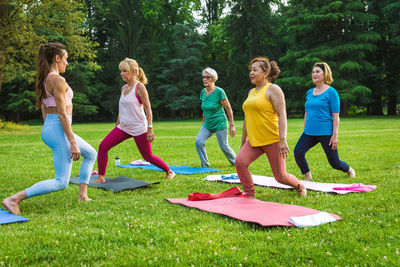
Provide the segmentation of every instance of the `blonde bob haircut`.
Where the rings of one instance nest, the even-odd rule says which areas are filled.
[[[328,64],[325,62],[318,62],[316,63],[315,63],[313,68],[318,67],[324,72],[324,79],[326,84],[330,85],[333,81],[332,73],[330,68]]]
[[[147,78],[143,70],[134,59],[126,58],[124,60],[119,63],[119,69],[122,71],[134,71],[136,76],[139,81],[146,85],[148,82]]]

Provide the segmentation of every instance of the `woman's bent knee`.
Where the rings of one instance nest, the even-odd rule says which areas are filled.
[[[297,158],[301,158],[305,156],[305,154],[302,150],[298,149],[295,148],[294,151],[294,157]]]
[[[103,152],[107,152],[110,148],[110,147],[104,140],[100,143],[99,148],[99,153],[100,151]]]
[[[64,181],[57,181],[56,190],[54,191],[58,191],[66,189],[68,186],[68,181],[66,180],[62,180]]]
[[[201,147],[205,146],[205,141],[198,139],[196,139],[195,142],[195,146],[197,147]]]
[[[236,155],[235,162],[235,166],[238,168],[248,168],[249,164],[246,163],[241,157],[237,156]]]
[[[92,161],[95,161],[97,157],[97,152],[93,147],[90,151],[90,152],[87,158]]]

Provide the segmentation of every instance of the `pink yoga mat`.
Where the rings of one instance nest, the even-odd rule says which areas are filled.
[[[320,212],[320,211],[300,206],[282,204],[271,202],[266,202],[255,199],[253,199],[242,197],[229,197],[225,198],[199,201],[190,201],[186,198],[181,198],[175,199],[167,198],[166,200],[174,204],[178,204],[214,213],[220,214],[240,220],[259,224],[262,226],[295,226],[289,222],[289,217],[296,217],[316,214]],[[337,220],[341,220],[342,218],[334,214],[329,213]]]

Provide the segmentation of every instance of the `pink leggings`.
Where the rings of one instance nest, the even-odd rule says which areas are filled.
[[[285,160],[281,158],[279,151],[279,143],[274,143],[269,145],[257,147],[252,147],[247,140],[237,155],[235,163],[238,175],[242,184],[244,192],[251,197],[255,197],[255,189],[252,177],[249,169],[249,165],[263,154],[267,155],[270,165],[272,171],[275,179],[280,183],[292,186],[298,189],[299,183],[298,179],[294,176],[286,172]]]
[[[98,163],[99,175],[105,175],[108,161],[108,151],[113,147],[117,145],[127,139],[133,137],[138,148],[142,156],[145,160],[162,169],[167,173],[170,169],[164,161],[158,157],[152,154],[151,144],[147,139],[147,133],[142,134],[138,136],[132,136],[119,129],[118,127],[115,127],[102,141],[100,144],[98,154]]]

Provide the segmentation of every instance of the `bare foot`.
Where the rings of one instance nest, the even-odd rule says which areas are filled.
[[[171,170],[169,170],[165,178],[166,179],[173,179],[174,178],[176,174]]]
[[[20,213],[19,204],[14,201],[9,197],[2,201],[2,205],[11,213],[15,214],[19,214]]]
[[[307,196],[307,190],[305,186],[303,184],[299,183],[297,187],[298,195],[299,197],[303,197]]]
[[[104,183],[105,181],[105,175],[99,175],[97,180],[93,182],[96,183]]]
[[[80,195],[78,201],[81,202],[86,202],[91,201],[93,200],[86,195],[82,195],[81,197]]]
[[[311,172],[307,172],[305,175],[305,181],[309,181],[313,179],[312,178]]]
[[[347,171],[348,177],[349,178],[355,178],[355,174],[356,176],[354,169],[350,167],[351,168]]]

